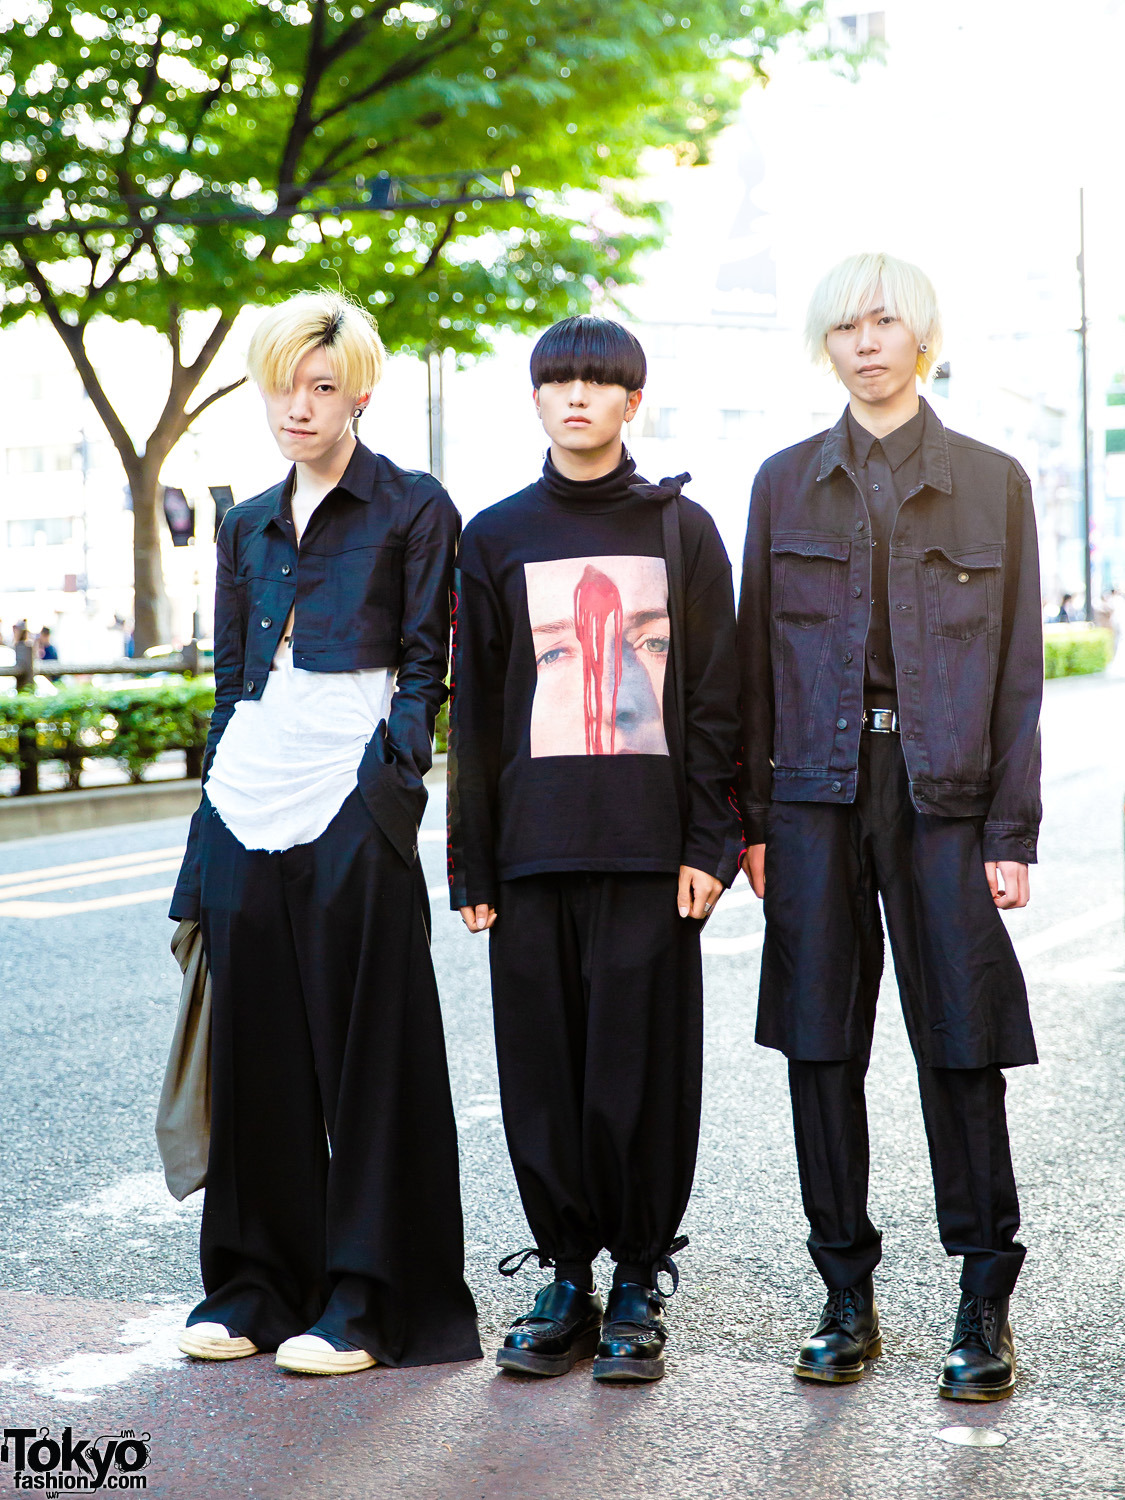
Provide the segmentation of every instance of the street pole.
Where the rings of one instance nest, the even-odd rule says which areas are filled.
[[[1080,249],[1077,262],[1080,290],[1081,407],[1082,433],[1082,493],[1084,577],[1085,595],[1085,618],[1089,623],[1093,620],[1091,535],[1091,484],[1090,479],[1088,361],[1088,329],[1086,301],[1085,245],[1084,222],[1084,188],[1079,189]]]
[[[443,350],[439,347],[430,346],[426,353],[427,375],[427,396],[429,451],[429,470],[440,482],[444,482],[444,450]]]

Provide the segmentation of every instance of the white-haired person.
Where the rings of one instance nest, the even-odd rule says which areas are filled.
[[[451,579],[461,522],[446,492],[430,474],[407,471],[359,442],[354,432],[382,372],[385,354],[374,323],[365,310],[334,292],[295,296],[265,315],[250,341],[248,365],[278,449],[292,464],[286,479],[228,511],[218,536],[215,635],[216,703],[204,758],[204,789],[171,907],[173,918],[198,918],[213,985],[211,1137],[201,1235],[202,1301],[190,1316],[179,1347],[200,1359],[227,1359],[275,1350],[282,1369],[323,1375],[480,1357],[474,1302],[465,1283],[457,1147],[441,1018],[429,946],[429,906],[416,846],[435,718],[446,691]]]
[[[1003,1068],[1037,1061],[1024,979],[998,910],[1026,905],[1041,813],[1038,728],[1043,676],[1037,543],[1029,480],[1014,458],[946,428],[918,390],[939,355],[941,322],[933,287],[917,266],[871,253],[846,259],[826,276],[812,296],[807,325],[809,352],[833,368],[850,399],[836,426],[767,459],[754,482],[746,541],[739,621],[744,751],[740,796],[747,844],[745,870],[766,911],[756,1040],[787,1056],[808,1248],[829,1293],[820,1322],[798,1352],[796,1375],[825,1382],[855,1381],[882,1347],[872,1281],[882,1242],[867,1213],[869,1149],[864,1088],[884,955],[882,903],[906,1025],[916,1061],[942,1242],[949,1255],[963,1257],[960,1302],[938,1389],[952,1399],[989,1400],[1009,1395],[1016,1377],[1008,1304],[1024,1255],[1005,1115]]]

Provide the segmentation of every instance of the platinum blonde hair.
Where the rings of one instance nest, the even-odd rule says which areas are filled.
[[[366,310],[340,292],[323,290],[298,294],[270,310],[255,329],[248,348],[247,367],[251,379],[266,392],[273,394],[290,391],[299,361],[313,349],[323,348],[333,373],[343,391],[351,397],[369,393],[380,380],[386,356],[374,319]]]
[[[880,306],[903,322],[926,349],[919,349],[916,369],[920,379],[926,379],[939,358],[942,341],[942,328],[936,293],[928,277],[916,265],[883,253],[866,253],[850,256],[831,269],[821,280],[810,298],[805,327],[806,346],[815,364],[830,365],[826,335],[841,323],[853,322],[872,307]]]

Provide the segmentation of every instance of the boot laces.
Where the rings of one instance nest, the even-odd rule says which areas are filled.
[[[966,1298],[959,1312],[958,1339],[977,1338],[990,1350],[994,1343],[997,1330],[997,1319],[998,1305],[996,1299],[973,1295]]]
[[[842,1325],[846,1325],[851,1319],[861,1311],[864,1303],[855,1286],[831,1291],[826,1300],[823,1317],[831,1319]]]

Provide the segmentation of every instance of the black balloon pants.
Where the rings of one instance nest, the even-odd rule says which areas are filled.
[[[698,1145],[702,1070],[702,981],[699,924],[677,913],[675,874],[551,873],[502,882],[490,944],[496,1046],[506,1139],[524,1209],[539,1250],[560,1265],[584,1266],[607,1247],[624,1279],[650,1282],[652,1265],[671,1245],[690,1196]]]
[[[396,1366],[480,1357],[474,1304],[463,1277],[463,1236],[456,1137],[440,1011],[429,949],[429,902],[420,865],[407,866],[383,835],[356,790],[319,838],[280,853],[245,850],[206,802],[201,837],[202,931],[213,983],[212,1129],[201,1237],[201,1268],[206,1295],[188,1321],[221,1321],[267,1350],[315,1325]]]

